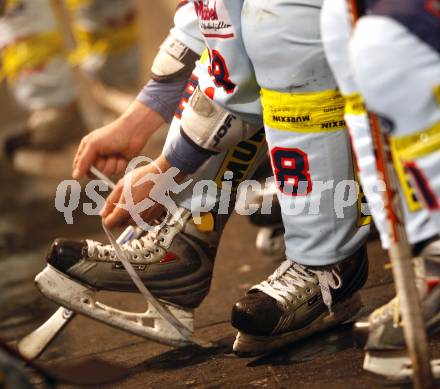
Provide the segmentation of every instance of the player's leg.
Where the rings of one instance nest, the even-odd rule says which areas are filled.
[[[399,9],[390,8],[388,2],[377,2],[376,7],[372,9],[372,15],[361,19],[356,27],[350,48],[351,60],[356,80],[369,108],[381,117],[383,129],[390,132],[395,163],[398,169],[405,168],[412,177],[419,197],[428,209],[433,221],[439,222],[439,210],[438,205],[440,189],[439,180],[440,169],[439,130],[440,111],[436,94],[440,72],[440,59],[437,37],[440,30],[439,19],[424,8],[422,2],[405,2],[399,3]],[[361,344],[366,345],[368,350],[385,349],[389,348],[398,349],[405,347],[402,331],[398,305],[394,300],[357,324],[356,331]],[[418,286],[423,302],[426,323],[429,331],[436,331],[438,327],[438,287],[432,288],[439,282],[440,268],[440,248],[438,235],[420,245],[419,255],[426,260],[421,268],[427,270],[417,273]],[[429,30],[424,28],[430,24]]]
[[[356,157],[356,161],[359,169],[358,173],[374,220],[379,231],[384,248],[388,247],[389,239],[381,190],[384,189],[379,181],[376,166],[372,140],[368,119],[363,100],[356,85],[350,65],[349,54],[349,45],[352,29],[350,23],[347,2],[343,0],[337,0],[331,1],[325,0],[321,16],[321,25],[322,37],[327,59],[337,81],[340,90],[346,101],[344,117],[348,127]],[[409,178],[400,165],[401,185],[403,189],[401,194],[404,206],[407,233],[410,243],[419,244],[431,238],[437,234],[437,228],[422,205],[415,196],[415,192],[409,183]]]
[[[253,63],[258,83],[262,88],[262,102],[266,134],[273,167],[278,186],[278,194],[284,221],[287,259],[268,280],[253,287],[233,308],[232,323],[240,332],[234,344],[235,351],[242,354],[255,354],[262,353],[346,320],[361,307],[358,292],[367,278],[367,262],[364,244],[369,226],[361,226],[356,194],[352,191],[355,200],[338,212],[340,188],[355,180],[348,135],[343,122],[343,102],[324,56],[319,30],[320,0],[306,3],[254,0],[246,0],[243,7],[242,26],[246,49]]]
[[[416,34],[421,23],[426,23],[422,13],[423,5],[419,4],[419,22],[414,14],[407,24],[401,24],[392,12],[389,16],[374,15],[363,18],[356,28],[351,47],[352,60],[356,78],[359,87],[370,108],[383,118],[384,127],[390,132],[393,140],[393,147],[399,160],[413,177],[421,199],[430,211],[433,218],[440,225],[439,208],[440,181],[437,177],[440,173],[440,154],[438,141],[440,114],[438,98],[440,67],[440,56],[438,51],[426,41]],[[437,26],[430,32],[437,38],[439,19],[431,15]],[[377,55],[373,60],[361,61],[367,55]],[[381,73],[371,78],[379,69]],[[415,31],[411,31],[411,25]]]

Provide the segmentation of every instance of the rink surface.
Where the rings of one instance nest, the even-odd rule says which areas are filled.
[[[207,350],[191,347],[174,349],[131,335],[86,318],[77,316],[40,359],[47,363],[76,361],[93,356],[129,367],[131,373],[127,380],[101,388],[324,388],[380,388],[383,382],[362,370],[363,352],[352,346],[350,325],[345,325],[262,358],[237,358],[230,352],[235,333],[229,322],[231,306],[252,285],[266,278],[278,264],[261,255],[254,246],[256,229],[250,225],[246,217],[234,215],[227,226],[218,252],[211,292],[196,313],[196,334],[219,344],[217,348]],[[2,185],[0,193],[0,296],[0,335],[10,340],[19,338],[45,321],[56,308],[39,293],[32,281],[37,272],[43,268],[45,252],[54,238],[59,237],[104,239],[98,218],[74,213],[74,225],[66,225],[61,214],[54,209],[54,192],[60,180],[68,177],[60,175],[51,179],[33,179],[14,173],[9,165],[1,160],[0,181]],[[385,268],[388,261],[377,240],[369,241],[370,273],[368,281],[362,292],[365,313],[388,301],[394,294],[390,269]],[[120,307],[141,310],[145,305],[140,297],[127,294],[101,293],[102,299]],[[432,349],[434,355],[440,356],[440,340],[434,338]],[[44,388],[39,377],[33,376],[37,388]],[[151,145],[154,150],[159,150],[159,141],[154,141]],[[70,160],[63,167],[68,170]]]

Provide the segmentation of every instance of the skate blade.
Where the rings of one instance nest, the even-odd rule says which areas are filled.
[[[35,359],[42,354],[61,331],[75,316],[74,312],[64,308],[60,307],[48,320],[35,330],[30,333],[17,342],[16,348],[23,356],[29,360]]]
[[[95,297],[96,291],[72,280],[49,265],[47,265],[45,269],[36,276],[35,282],[40,291],[48,298],[53,301],[66,308],[117,328],[148,339],[167,345],[179,347],[193,344],[180,335],[177,330],[161,317],[155,309],[149,304],[147,311],[138,313],[125,311],[111,307],[96,300]],[[193,333],[193,311],[165,304],[168,308],[179,321]]]
[[[363,366],[364,370],[385,377],[390,380],[396,381],[407,380],[412,380],[413,372],[411,360],[406,351],[402,350],[403,351],[372,351],[366,353]],[[433,375],[436,379],[440,377],[440,359],[435,360],[431,360],[431,368]]]
[[[274,235],[274,229],[271,227],[260,227],[256,239],[256,248],[260,251],[265,255],[270,257],[274,257],[278,258],[284,256],[285,251],[284,234]]]
[[[350,298],[340,302],[333,307],[333,315],[329,315],[329,313],[325,312],[310,324],[298,330],[278,335],[268,336],[255,336],[240,332],[237,335],[233,345],[233,350],[238,356],[245,357],[251,357],[265,354],[272,351],[310,336],[315,333],[321,332],[344,322],[350,319],[361,309],[362,305],[359,291]]]

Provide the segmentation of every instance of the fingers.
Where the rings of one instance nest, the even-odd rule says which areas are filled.
[[[104,168],[106,164],[106,158],[97,156],[97,158],[93,164],[91,165],[88,171],[87,174],[90,179],[94,179],[98,178],[92,173],[91,174],[90,168],[93,166],[92,165],[95,166],[98,171],[103,172]]]
[[[125,203],[123,195],[123,184],[122,180],[118,182],[116,188],[112,192],[107,199],[105,207],[101,212],[105,225],[109,228],[113,228],[127,223],[130,218],[130,214],[125,210],[117,206],[117,204]]]
[[[116,203],[119,203],[121,199],[123,192],[123,182],[121,179],[116,185],[114,189],[107,198],[106,200],[105,207],[101,210],[100,215],[105,219],[116,207]]]
[[[79,179],[85,175],[88,171],[95,161],[98,153],[94,144],[85,140],[86,144],[82,149],[81,153],[78,152],[75,165],[74,170],[72,175],[74,179]]]
[[[98,157],[95,162],[94,164],[97,169],[102,172],[103,172],[106,165],[106,158],[104,157]]]
[[[96,130],[84,137],[81,141],[73,162],[73,170],[72,175],[74,179],[79,179],[88,173],[88,172],[93,165],[104,174],[108,176],[118,175],[123,172],[127,164],[124,156],[127,140],[126,136],[121,136],[115,133],[115,128],[110,125]]]
[[[95,162],[94,165],[98,170],[108,177],[116,176],[120,176],[124,173],[127,165],[127,160],[123,157],[113,156],[115,157],[98,157]],[[95,178],[94,175],[89,172],[88,174],[90,178]]]
[[[130,219],[130,214],[125,210],[118,207],[114,207],[113,212],[103,219],[105,224],[108,228],[112,228],[127,224],[127,223]]]
[[[101,169],[102,173],[108,177],[115,175],[115,173],[117,165],[117,157],[111,156],[109,157],[107,157],[106,160],[105,164],[102,170]]]
[[[88,139],[89,135],[87,135],[83,137],[78,147],[78,149],[73,160],[72,167],[72,171],[74,172],[78,163],[78,161],[83,152],[85,146],[87,142],[87,137]]]
[[[127,165],[127,161],[125,158],[121,157],[119,157],[117,163],[115,174],[116,175],[121,175],[123,174],[125,170]]]

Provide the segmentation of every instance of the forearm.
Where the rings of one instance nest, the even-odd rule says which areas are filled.
[[[118,120],[123,128],[130,128],[133,132],[132,136],[138,136],[147,139],[166,122],[160,114],[150,107],[137,101],[133,101],[128,108]]]

